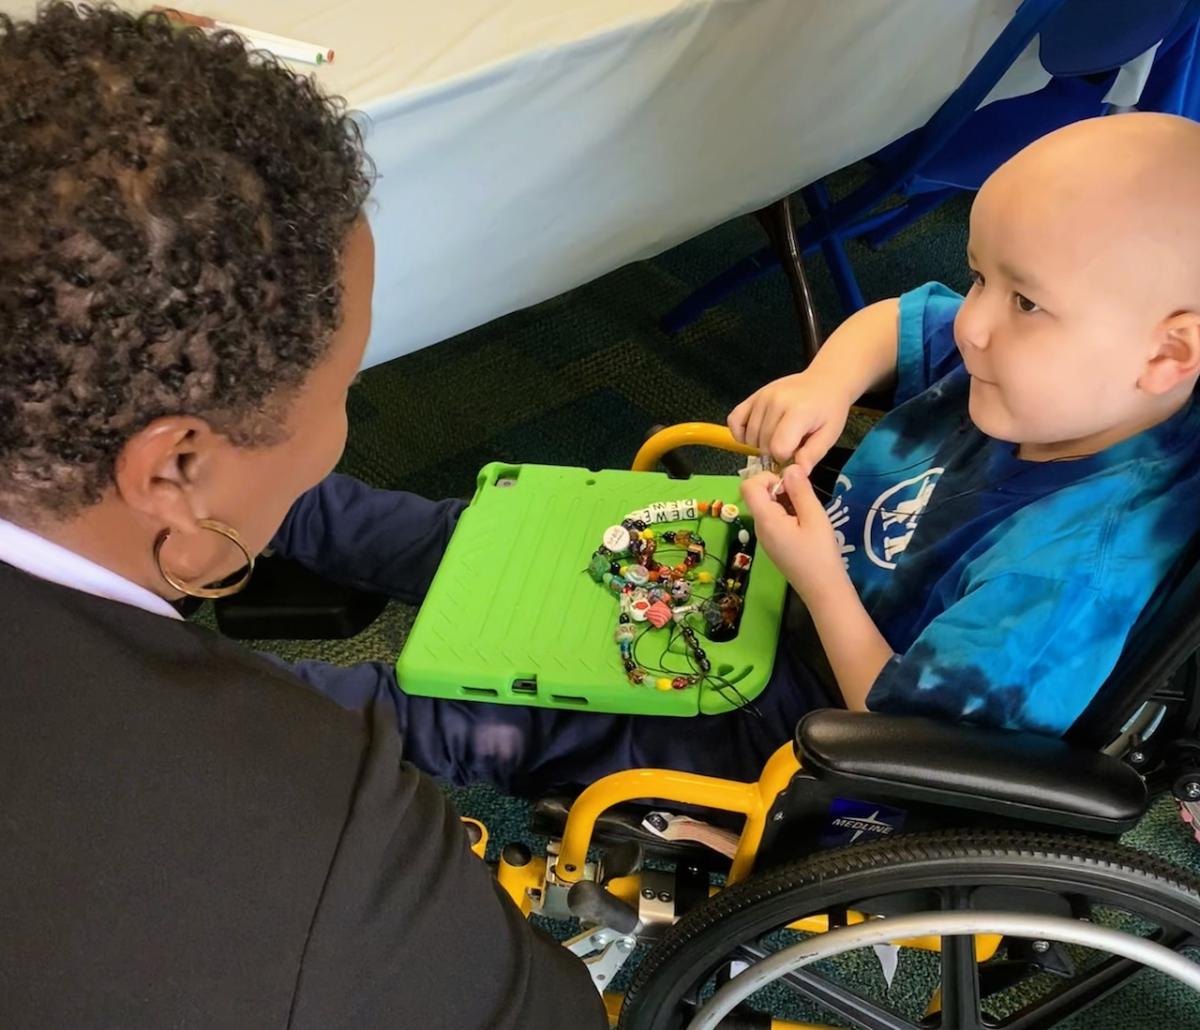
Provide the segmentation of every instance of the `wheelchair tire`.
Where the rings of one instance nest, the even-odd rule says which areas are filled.
[[[1046,896],[1085,898],[1153,921],[1163,934],[1160,942],[1176,948],[1200,944],[1200,878],[1120,845],[1097,839],[1046,834],[971,830],[918,835],[824,852],[768,871],[720,892],[682,918],[642,960],[627,991],[619,1022],[619,1030],[683,1030],[697,1007],[702,988],[730,961],[746,957],[745,946],[803,916],[855,907],[855,902],[919,891],[939,895],[944,902],[931,908],[970,907],[944,903],[978,889],[1045,892]],[[826,996],[813,998],[846,1026],[870,1030],[937,1026],[895,1018],[870,1002],[862,1009]],[[944,938],[943,976],[955,961],[975,966],[969,938]],[[1113,989],[1109,987],[1092,993],[1080,992],[1069,1009],[1058,999],[1062,1018]],[[1051,1007],[1045,1022],[1026,1016],[1028,1026],[1053,1026],[1058,1020]],[[945,1026],[970,1027],[972,1019],[952,1015]],[[727,1025],[769,1026],[750,1017]],[[979,1014],[974,1026],[995,1025]],[[976,986],[975,1011],[981,1013]]]

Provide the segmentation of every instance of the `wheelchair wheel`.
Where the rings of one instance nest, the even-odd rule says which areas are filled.
[[[1086,838],[1013,832],[952,831],[839,849],[768,871],[721,892],[680,920],[644,958],[626,995],[619,1025],[622,1030],[682,1030],[738,963],[753,963],[803,938],[804,934],[788,926],[805,918],[826,913],[834,926],[853,912],[890,916],[920,912],[983,910],[1030,913],[1087,920],[1144,937],[1177,951],[1200,948],[1200,879],[1116,844]],[[735,1030],[789,1026],[788,1020],[802,1019],[865,1030],[982,1030],[1001,1027],[1028,1030],[1052,1027],[1133,980],[1142,967],[1125,958],[1040,940],[1004,940],[995,956],[979,964],[971,937],[944,937],[940,949],[904,949],[899,973],[888,991],[874,954],[856,952],[857,961],[824,963],[787,973],[721,1024]],[[905,989],[905,981],[923,985],[924,990]],[[1162,1017],[1156,1025],[1180,1025]]]

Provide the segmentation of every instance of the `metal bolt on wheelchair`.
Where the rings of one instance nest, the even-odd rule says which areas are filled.
[[[1113,674],[1064,739],[864,712],[820,711],[808,715],[751,784],[665,770],[633,769],[603,778],[572,799],[544,798],[534,806],[534,829],[552,838],[544,857],[512,844],[502,851],[497,877],[524,912],[579,920],[584,930],[565,944],[584,960],[621,1030],[826,1030],[831,1026],[875,1030],[1036,1030],[1058,1026],[1154,968],[1200,991],[1200,967],[1185,956],[1200,949],[1200,878],[1116,841],[1142,818],[1154,797],[1171,791],[1187,814],[1200,798],[1200,701],[1194,656],[1200,641],[1200,565],[1193,545],[1141,614]],[[694,841],[665,840],[644,827],[646,813],[673,805],[701,808],[737,833],[731,858]],[[681,444],[702,443],[747,453],[721,428],[688,424],[660,432],[646,442],[632,467],[647,470]],[[609,988],[640,946],[646,946],[623,996]]]

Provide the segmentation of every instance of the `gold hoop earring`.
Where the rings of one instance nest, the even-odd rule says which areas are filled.
[[[153,556],[158,572],[170,586],[188,596],[207,599],[216,599],[233,595],[242,590],[248,583],[253,572],[255,560],[246,547],[236,530],[218,521],[210,519],[200,519],[197,524],[200,528],[214,532],[233,543],[242,553],[246,561],[246,570],[244,575],[236,582],[227,586],[217,587],[192,587],[164,569],[161,559],[161,553],[163,546],[170,535],[170,529],[164,529],[157,538],[154,545]]]

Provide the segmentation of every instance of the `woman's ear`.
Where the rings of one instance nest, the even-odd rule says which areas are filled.
[[[157,525],[169,528],[174,532],[193,533],[198,531],[197,520],[208,515],[203,498],[203,485],[216,451],[223,441],[204,420],[192,417],[172,416],[158,419],[133,436],[122,449],[116,461],[115,478],[117,492],[125,504]]]
[[[1156,395],[1166,394],[1182,383],[1195,378],[1200,371],[1200,312],[1187,311],[1177,313],[1163,320],[1155,329],[1155,348],[1138,381],[1138,386],[1145,392]]]

